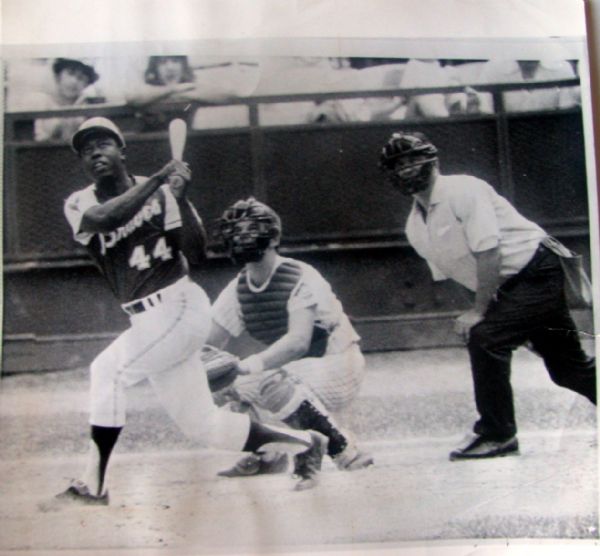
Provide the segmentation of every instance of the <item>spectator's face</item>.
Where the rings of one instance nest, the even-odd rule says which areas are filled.
[[[121,172],[124,167],[124,157],[123,152],[117,141],[111,134],[101,132],[99,133],[92,133],[85,138],[79,153],[83,163],[84,169],[89,176],[96,182],[105,177],[115,177]]]
[[[158,62],[157,69],[158,76],[160,81],[165,84],[173,84],[182,82],[184,70],[182,61],[177,59],[167,57],[162,59]]]
[[[82,71],[72,68],[65,68],[56,76],[56,80],[58,92],[61,97],[71,102],[75,102],[79,97],[83,91],[89,84],[89,79]]]

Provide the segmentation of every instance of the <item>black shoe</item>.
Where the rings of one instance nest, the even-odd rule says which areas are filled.
[[[478,459],[500,457],[519,454],[519,447],[517,437],[512,437],[503,441],[492,440],[483,436],[477,435],[468,437],[465,441],[464,445],[450,453],[450,460],[453,461],[467,459]]]
[[[318,483],[318,474],[321,468],[323,459],[327,446],[327,438],[316,432],[310,431],[312,441],[312,445],[307,450],[296,455],[294,459],[294,474],[300,478],[299,482],[295,486],[294,490],[299,491],[306,490],[315,487]]]
[[[288,465],[288,458],[287,453],[278,453],[271,454],[258,454],[252,453],[238,461],[234,466],[229,469],[224,470],[217,473],[218,475],[231,478],[236,477],[245,477],[266,474],[274,474],[286,472]]]

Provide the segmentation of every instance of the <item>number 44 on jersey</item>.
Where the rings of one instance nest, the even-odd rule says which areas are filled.
[[[128,262],[130,267],[139,270],[144,270],[150,268],[152,263],[152,259],[159,259],[163,261],[171,260],[172,256],[172,248],[168,246],[165,237],[161,235],[156,242],[153,249],[148,254],[144,245],[137,245],[132,252]]]

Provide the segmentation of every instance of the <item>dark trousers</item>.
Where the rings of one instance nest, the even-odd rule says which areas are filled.
[[[476,433],[497,440],[503,440],[516,434],[517,428],[515,420],[512,389],[510,382],[512,351],[529,341],[534,349],[542,358],[552,380],[557,384],[572,390],[586,397],[595,404],[596,394],[595,359],[587,355],[582,349],[576,328],[568,310],[564,289],[564,277],[559,257],[541,245],[530,262],[519,274],[510,278],[499,288],[497,298],[490,305],[483,321],[472,328],[467,346],[470,356],[476,404],[480,417],[473,428]]]

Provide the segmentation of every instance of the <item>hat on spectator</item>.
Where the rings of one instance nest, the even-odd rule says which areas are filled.
[[[81,71],[88,79],[90,85],[96,82],[99,78],[99,76],[92,65],[86,63],[80,60],[68,58],[57,58],[54,62],[52,68],[55,75],[57,75],[65,69],[69,68]]]
[[[84,121],[79,127],[77,131],[73,136],[71,140],[71,144],[74,151],[79,153],[84,141],[86,137],[93,133],[104,132],[114,137],[121,148],[125,146],[125,140],[119,128],[109,119],[102,117],[93,117]]]

